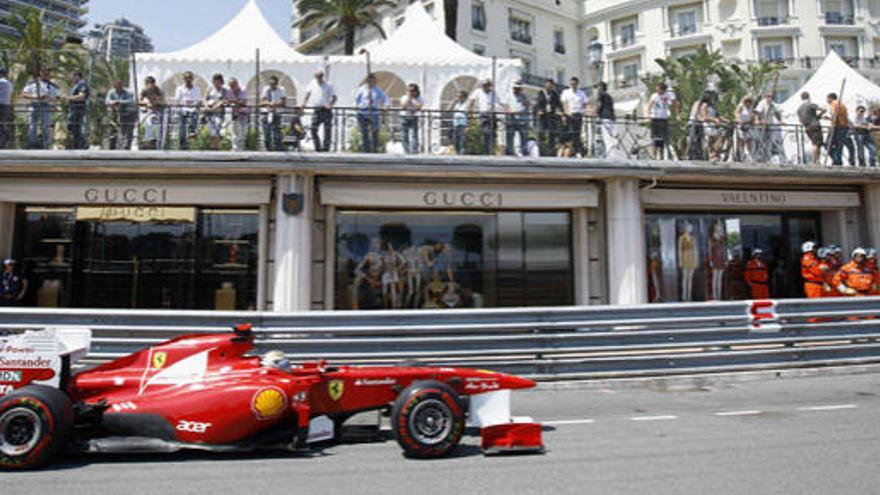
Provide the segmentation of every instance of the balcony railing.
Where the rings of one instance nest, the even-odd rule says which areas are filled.
[[[636,37],[633,35],[628,35],[624,36],[619,36],[615,37],[612,41],[612,49],[616,50],[632,46],[636,44]]]
[[[773,16],[760,16],[757,18],[757,22],[760,27],[765,27],[783,25],[788,24],[789,20],[788,16],[779,16],[775,15]]]
[[[670,30],[670,37],[674,38],[692,35],[702,32],[699,26],[695,24],[688,24],[684,25],[673,26]]]
[[[831,25],[855,25],[853,14],[847,14],[840,12],[825,12],[825,23]]]

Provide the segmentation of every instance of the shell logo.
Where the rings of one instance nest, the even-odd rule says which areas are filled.
[[[276,387],[267,387],[259,390],[254,396],[252,400],[252,409],[257,419],[260,420],[272,419],[280,417],[287,408],[288,400],[284,392]]]

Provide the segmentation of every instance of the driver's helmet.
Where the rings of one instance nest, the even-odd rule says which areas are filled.
[[[269,367],[279,369],[285,371],[291,371],[292,367],[292,364],[283,351],[277,350],[270,350],[261,356],[261,365],[264,367]]]

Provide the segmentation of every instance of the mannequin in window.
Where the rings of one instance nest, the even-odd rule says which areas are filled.
[[[678,265],[680,270],[681,278],[681,301],[692,301],[693,275],[698,263],[698,254],[696,241],[693,235],[693,226],[690,222],[686,222],[684,226],[684,230],[680,235],[677,242]]]
[[[382,256],[382,286],[383,304],[385,308],[392,309],[396,309],[401,307],[400,292],[400,285],[402,268],[405,264],[404,258],[394,247],[391,243],[386,243]]]
[[[660,281],[660,273],[662,269],[662,265],[659,254],[656,250],[652,250],[648,264],[650,302],[662,302],[662,295]]]
[[[711,283],[711,300],[721,300],[723,295],[723,287],[724,271],[726,267],[726,238],[721,220],[714,222],[712,234],[709,239],[709,245],[708,262],[710,271]]]

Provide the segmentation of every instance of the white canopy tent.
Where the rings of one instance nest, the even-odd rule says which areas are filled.
[[[841,100],[852,113],[859,104],[880,103],[880,87],[863,76],[849,65],[834,51],[830,51],[821,65],[805,84],[787,100],[781,106],[785,121],[789,123],[799,123],[797,119],[797,110],[802,102],[800,95],[804,91],[809,92],[814,103],[824,106],[827,93],[840,93],[842,82],[846,81]]]
[[[352,106],[356,89],[365,78],[367,57],[363,54],[348,56],[306,56],[289,47],[277,34],[268,22],[254,0],[250,0],[242,10],[220,30],[195,45],[171,53],[137,54],[135,71],[140,85],[146,76],[152,75],[165,90],[167,97],[174,97],[167,90],[175,88],[183,72],[192,70],[198,83],[205,88],[214,73],[221,73],[228,79],[234,76],[254,94],[256,90],[256,54],[259,49],[261,83],[271,73],[278,74],[289,95],[291,101],[297,99],[317,68],[323,67],[338,93],[340,106]],[[372,68],[393,98],[401,96],[406,83],[413,82],[421,84],[426,109],[438,109],[447,95],[461,89],[472,89],[478,80],[493,77],[493,59],[474,54],[447,37],[418,2],[406,8],[404,22],[388,39],[378,43],[369,50]],[[516,59],[500,59],[494,62],[496,86],[500,95],[509,95],[514,81],[519,78],[520,62]]]

